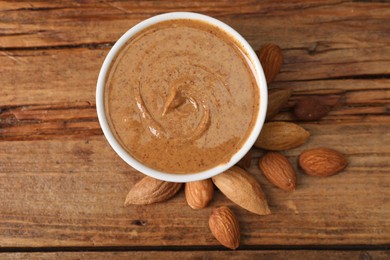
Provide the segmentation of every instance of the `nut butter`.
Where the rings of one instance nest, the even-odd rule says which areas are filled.
[[[163,172],[180,174],[200,172],[228,162],[233,155],[240,149],[253,129],[259,110],[259,92],[251,62],[241,46],[229,35],[217,27],[202,21],[190,19],[178,19],[154,24],[141,31],[125,44],[114,59],[109,70],[104,95],[104,107],[110,128],[121,145],[137,160],[149,167]]]

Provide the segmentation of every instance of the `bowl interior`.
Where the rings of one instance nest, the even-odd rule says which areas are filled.
[[[109,52],[102,66],[98,79],[96,93],[96,103],[99,122],[106,138],[116,153],[127,163],[137,170],[151,177],[165,181],[176,182],[188,182],[206,179],[216,175],[228,169],[238,162],[249,150],[253,145],[257,138],[263,125],[265,119],[267,104],[267,87],[263,71],[259,61],[254,51],[245,39],[237,32],[229,26],[218,20],[208,16],[200,14],[187,12],[175,12],[155,16],[141,22],[130,29],[117,41]],[[200,20],[214,25],[225,31],[239,42],[247,55],[253,66],[255,77],[260,93],[260,99],[258,116],[251,133],[239,151],[231,157],[231,159],[226,164],[220,165],[204,171],[196,173],[184,174],[173,174],[156,170],[145,165],[132,157],[121,145],[114,136],[110,128],[105,114],[104,105],[104,90],[106,81],[106,77],[111,63],[124,44],[140,31],[158,22],[178,19],[191,19]]]

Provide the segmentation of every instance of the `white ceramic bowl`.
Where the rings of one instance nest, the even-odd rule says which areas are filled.
[[[263,125],[265,118],[267,106],[267,87],[265,77],[259,61],[254,51],[245,39],[237,32],[229,26],[218,20],[208,16],[200,14],[187,12],[173,12],[155,16],[145,20],[136,25],[126,32],[115,44],[109,52],[101,68],[97,83],[96,98],[96,102],[98,118],[102,129],[105,136],[108,141],[117,154],[126,162],[138,171],[157,179],[173,182],[188,182],[206,179],[216,175],[228,169],[238,162],[249,150],[253,145],[259,134]],[[163,172],[150,168],[133,158],[120,144],[114,136],[108,124],[104,108],[104,90],[106,81],[106,77],[111,63],[116,55],[123,45],[137,33],[142,30],[158,22],[177,19],[189,19],[200,20],[215,25],[226,32],[237,40],[243,47],[248,55],[255,71],[255,77],[257,81],[260,92],[260,103],[258,117],[251,133],[244,144],[238,152],[232,156],[230,160],[226,163],[201,172],[189,174],[175,174]]]

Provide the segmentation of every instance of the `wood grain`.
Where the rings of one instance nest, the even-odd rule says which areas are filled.
[[[99,248],[108,246],[139,248],[146,251],[150,248],[177,248],[171,252],[149,252],[151,257],[169,258],[173,255],[181,258],[226,257],[254,259],[258,256],[275,259],[301,259],[302,253],[309,258],[318,259],[340,258],[389,259],[388,251],[256,251],[267,246],[289,247],[352,248],[357,245],[368,247],[389,247],[390,240],[390,77],[390,3],[386,1],[286,0],[280,1],[179,1],[175,2],[153,1],[104,1],[96,2],[74,1],[0,1],[0,202],[0,248],[20,249],[24,248],[85,247]],[[146,206],[122,207],[126,194],[142,175],[128,166],[113,152],[100,130],[95,109],[95,87],[101,64],[114,42],[133,25],[150,16],[168,11],[194,11],[211,15],[229,24],[243,35],[255,49],[268,42],[274,42],[281,46],[285,62],[280,73],[268,88],[292,88],[294,93],[288,104],[273,120],[295,121],[311,132],[311,138],[304,146],[285,152],[295,167],[297,157],[304,149],[323,146],[334,148],[348,154],[349,165],[343,173],[326,179],[307,176],[298,170],[298,187],[294,193],[285,193],[270,185],[257,169],[257,161],[262,151],[253,148],[254,156],[250,170],[263,185],[273,214],[269,216],[256,216],[236,206],[217,191],[211,206],[197,212],[187,207],[183,192],[169,202]],[[212,208],[222,205],[229,205],[238,216],[242,229],[242,249],[252,248],[235,252],[217,251],[222,249],[208,230],[207,220]],[[136,252],[72,252],[0,253],[0,258],[66,258],[145,258],[144,251]],[[319,122],[298,122],[291,112],[295,101],[305,95],[315,95],[333,107],[331,112]],[[176,252],[183,246],[187,247],[188,252]],[[210,251],[196,250],[208,246]]]
[[[311,0],[304,3],[297,1],[286,1],[276,4],[269,0],[260,2],[251,0],[239,1],[187,1],[181,0],[174,3],[167,3],[163,1],[105,1],[99,4],[89,3],[80,3],[72,1],[62,1],[58,3],[45,1],[36,3],[30,2],[15,3],[11,1],[2,2],[3,18],[0,23],[2,30],[2,46],[11,48],[20,47],[55,46],[81,44],[91,44],[116,40],[120,35],[136,23],[151,16],[161,13],[176,11],[190,11],[204,13],[223,19],[240,18],[247,16],[255,16],[262,21],[269,20],[269,17],[290,16],[294,10],[322,8],[331,5],[343,4],[333,0],[326,4]],[[80,29],[86,33],[79,34]],[[42,14],[46,16],[42,20]],[[275,22],[273,26],[278,26]]]
[[[316,251],[312,250],[308,251],[270,251],[261,251],[255,250],[247,251],[243,250],[233,251],[224,251],[194,251],[190,252],[170,251],[150,251],[128,252],[73,252],[37,253],[0,253],[0,257],[5,260],[12,259],[37,259],[41,260],[52,259],[89,259],[93,260],[104,259],[117,259],[119,260],[136,259],[217,259],[226,258],[235,260],[238,259],[271,259],[278,260],[291,259],[291,260],[304,258],[309,259],[327,260],[328,259],[355,259],[364,260],[368,259],[379,260],[384,260],[390,258],[390,251]]]
[[[75,2],[57,4],[49,3],[21,3],[5,2],[0,23],[0,28],[4,28],[0,38],[0,46],[3,56],[14,57],[13,50],[60,46],[74,48],[81,47],[100,48],[106,44],[112,45],[125,32],[134,25],[142,20],[159,13],[173,11],[190,11],[202,12],[219,18],[240,32],[256,50],[265,42],[275,42],[281,46],[285,55],[285,63],[280,74],[276,80],[283,81],[348,77],[359,75],[389,75],[390,59],[390,48],[387,43],[390,35],[390,23],[386,22],[390,14],[389,3],[383,2],[369,4],[360,2],[355,3],[339,1],[284,1],[276,3],[272,1],[240,1],[234,4],[226,1],[214,1],[202,3],[179,1],[172,5],[167,5],[162,2],[115,2],[107,1],[100,4],[79,4]],[[89,64],[98,65],[102,63],[90,60]],[[46,19],[41,19],[43,12]]]
[[[0,218],[0,245],[5,246],[101,246],[106,245],[121,246],[198,245],[218,245],[208,230],[207,220],[212,208],[221,205],[227,205],[233,208],[238,217],[242,227],[242,245],[318,245],[346,245],[361,244],[370,245],[390,243],[390,211],[389,166],[388,155],[382,151],[387,147],[369,152],[358,152],[366,146],[372,146],[366,136],[366,143],[351,143],[348,147],[354,154],[343,148],[342,144],[332,144],[337,149],[350,154],[350,164],[344,173],[325,179],[298,174],[298,189],[292,194],[281,191],[269,184],[260,173],[255,164],[249,169],[263,185],[269,201],[272,215],[260,217],[250,213],[236,206],[218,192],[210,206],[203,210],[195,211],[187,206],[183,192],[167,203],[145,206],[123,207],[123,202],[128,191],[142,175],[134,171],[117,157],[102,136],[79,140],[19,141],[2,142],[2,149],[0,165],[0,199],[3,203]],[[290,159],[295,163],[299,150],[324,142],[328,136],[312,128],[313,135],[318,137],[306,144],[306,146],[290,152]],[[354,131],[344,132],[349,138],[354,139]],[[321,127],[321,131],[328,132]]]
[[[101,131],[96,114],[95,104],[88,102],[73,102],[71,103],[58,103],[47,105],[28,105],[3,107],[0,113],[0,140],[22,140],[58,138],[64,137],[68,138],[77,137],[85,137],[93,135],[101,135]]]

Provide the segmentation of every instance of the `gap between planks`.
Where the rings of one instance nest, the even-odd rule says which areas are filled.
[[[137,251],[220,251],[222,250],[227,251],[232,251],[222,246],[103,246],[95,247],[91,246],[89,247],[6,247],[0,248],[0,253],[11,252],[82,252],[86,251],[91,252],[114,252]],[[363,250],[368,251],[377,251],[390,250],[390,244],[378,245],[364,245],[361,244],[357,245],[282,245],[268,245],[260,246],[262,245],[250,246],[241,246],[234,251],[261,251],[278,250],[295,251],[318,250],[331,251],[335,250],[340,251],[359,251]]]

